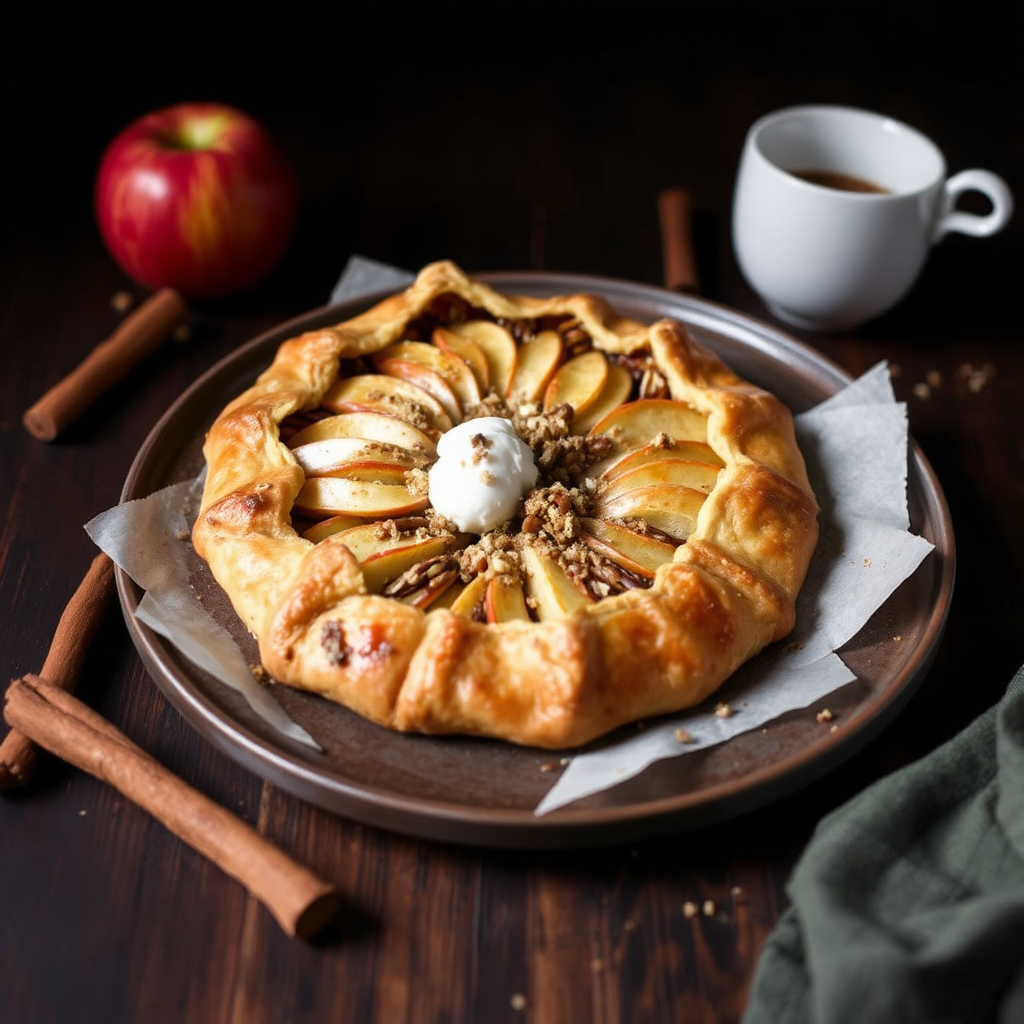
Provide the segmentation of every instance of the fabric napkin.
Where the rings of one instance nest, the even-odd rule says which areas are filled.
[[[1001,701],[954,738],[923,759],[880,780],[821,821],[788,884],[791,905],[769,937],[756,971],[743,1024],[916,1024],[920,1022],[1018,1024],[1024,1021],[1024,666],[1014,677]]]

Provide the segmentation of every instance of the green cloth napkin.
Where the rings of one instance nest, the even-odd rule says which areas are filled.
[[[1014,676],[1002,700],[952,740],[919,761],[882,779],[821,821],[789,881],[790,906],[767,941],[756,970],[743,1024],[808,1024],[954,1022],[1024,1023],[1024,666]]]

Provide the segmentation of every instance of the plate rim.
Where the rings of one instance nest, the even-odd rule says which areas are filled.
[[[950,512],[936,473],[913,437],[908,438],[908,487],[915,470],[921,496],[934,514],[930,519],[935,535],[933,557],[941,559],[935,586],[941,597],[929,615],[917,658],[911,660],[887,683],[854,728],[820,740],[766,768],[687,793],[677,793],[640,804],[630,803],[597,809],[568,806],[542,816],[516,808],[485,807],[401,794],[360,782],[330,777],[330,800],[314,799],[309,789],[319,792],[325,776],[280,745],[273,748],[238,721],[228,721],[165,655],[165,645],[173,645],[134,617],[142,592],[125,571],[115,566],[116,587],[125,622],[139,655],[157,687],[192,727],[231,759],[292,795],[336,814],[389,831],[439,841],[498,848],[566,848],[650,837],[729,819],[771,803],[817,780],[862,749],[903,709],[930,668],[948,620],[956,569],[956,554]],[[620,294],[678,307],[696,316],[695,327],[703,320],[736,328],[795,354],[835,393],[854,379],[837,363],[781,328],[711,299],[672,292],[653,285],[602,276],[534,271],[501,271],[473,275],[502,290],[557,289],[548,294],[592,291],[609,296]],[[389,288],[311,309],[261,332],[217,361],[178,396],[150,431],[133,460],[120,495],[121,502],[142,496],[135,490],[162,436],[200,393],[227,372],[239,372],[247,360],[293,334],[352,316],[401,289]]]

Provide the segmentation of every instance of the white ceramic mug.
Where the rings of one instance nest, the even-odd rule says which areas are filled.
[[[1009,220],[1014,205],[1005,181],[989,171],[971,169],[947,178],[945,159],[934,143],[915,129],[883,115],[841,106],[813,105],[788,108],[762,117],[748,131],[734,193],[732,233],[734,249],[743,275],[776,317],[796,326],[818,330],[845,330],[887,311],[906,294],[920,273],[931,246],[951,231],[982,237],[998,232]],[[956,210],[958,198],[968,191],[978,191],[988,197],[993,209],[983,216]],[[827,177],[825,185],[797,176],[806,172]],[[877,191],[852,191],[854,185]]]

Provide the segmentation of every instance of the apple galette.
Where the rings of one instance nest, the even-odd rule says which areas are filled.
[[[673,319],[645,325],[621,317],[600,297],[582,294],[553,298],[506,296],[443,261],[426,267],[409,288],[348,321],[287,340],[257,382],[222,412],[206,438],[207,479],[193,542],[258,643],[264,669],[279,682],[321,694],[384,726],[405,731],[476,734],[550,749],[579,745],[625,723],[695,705],[755,653],[792,630],[795,604],[817,537],[817,509],[787,409],[773,395],[739,378]]]

